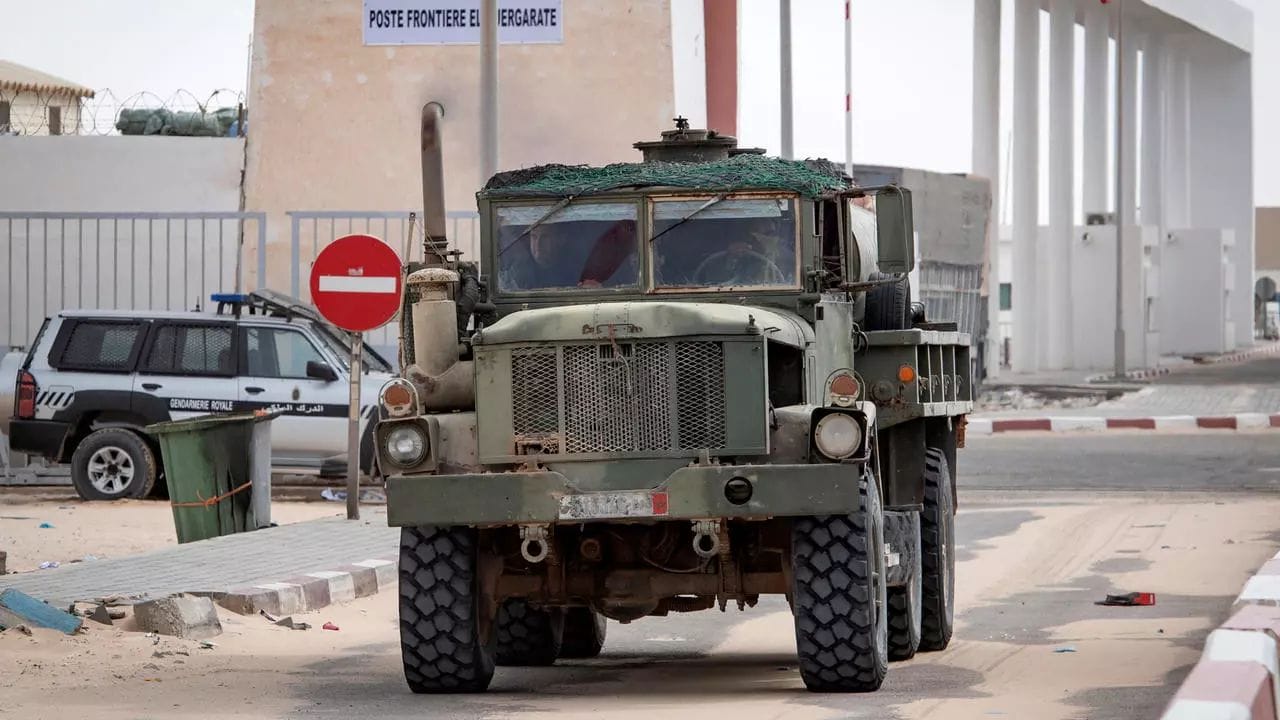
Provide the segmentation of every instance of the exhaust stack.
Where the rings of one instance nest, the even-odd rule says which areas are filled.
[[[448,241],[446,235],[446,221],[443,178],[443,165],[441,128],[444,109],[440,103],[432,101],[423,106],[420,137],[423,186],[424,261],[427,266],[444,267],[447,262]]]

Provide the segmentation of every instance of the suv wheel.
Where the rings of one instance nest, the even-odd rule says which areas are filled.
[[[84,500],[115,500],[125,498],[145,498],[156,483],[157,469],[154,454],[143,439],[133,431],[122,428],[107,428],[93,432],[78,444],[72,456],[72,481],[77,492]]]

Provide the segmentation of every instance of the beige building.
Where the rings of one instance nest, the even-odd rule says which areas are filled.
[[[84,99],[94,97],[94,91],[61,78],[10,61],[0,60],[0,135],[50,135],[79,134],[81,126],[81,105]]]
[[[1280,282],[1280,207],[1259,207],[1256,211],[1256,224],[1255,228],[1256,238],[1255,250],[1256,254],[1256,268],[1259,275],[1268,275]]]
[[[250,85],[245,208],[269,213],[268,273],[276,286],[290,263],[288,210],[408,210],[422,207],[418,139],[421,108],[431,100],[444,106],[446,204],[450,211],[475,211],[475,192],[480,186],[480,47],[476,44],[366,45],[363,5],[355,0],[257,0]],[[545,163],[602,163],[639,160],[631,142],[653,138],[671,125],[677,107],[671,0],[632,0],[626,3],[560,0],[558,41],[499,46],[499,167],[506,169]],[[304,281],[311,243],[310,230],[302,259]]]

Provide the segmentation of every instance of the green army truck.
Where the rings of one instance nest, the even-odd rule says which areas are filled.
[[[674,613],[755,606],[762,594],[784,595],[793,612],[800,675],[813,692],[864,692],[879,689],[890,661],[946,648],[953,632],[955,457],[972,400],[968,337],[911,303],[907,275],[914,261],[911,193],[899,187],[858,188],[832,163],[784,161],[679,121],[660,141],[635,143],[643,162],[594,167],[552,165],[497,174],[477,195],[482,239],[479,262],[463,262],[445,239],[438,107],[429,105],[423,119],[425,262],[406,267],[401,376],[382,388],[376,438],[379,466],[386,479],[389,524],[401,527],[399,614],[405,678],[414,693],[485,691],[497,666],[538,665],[598,655],[606,639],[606,618],[621,623]]]

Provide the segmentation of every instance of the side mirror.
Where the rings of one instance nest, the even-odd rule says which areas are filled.
[[[308,378],[331,382],[338,380],[338,374],[331,366],[324,362],[311,360],[306,363],[306,375]]]
[[[893,274],[911,272],[914,268],[914,232],[911,194],[909,190],[895,186],[888,186],[875,195],[875,199],[878,252],[878,267],[881,272]]]

